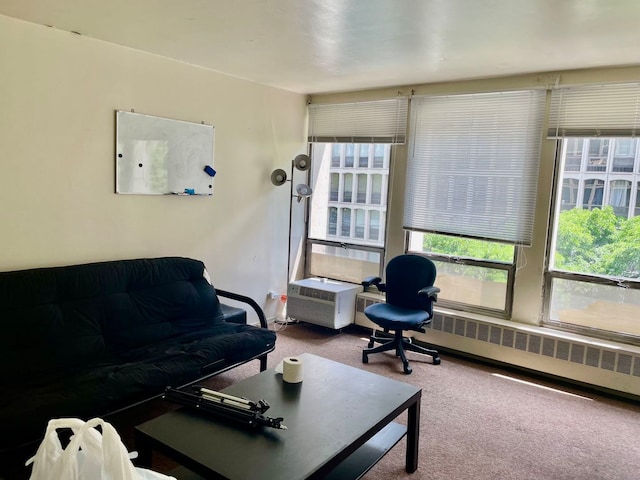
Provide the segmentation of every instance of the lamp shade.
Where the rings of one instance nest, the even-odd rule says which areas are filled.
[[[276,186],[280,186],[284,184],[287,180],[287,174],[285,170],[281,169],[277,169],[272,172],[270,179],[272,184]]]
[[[301,171],[305,171],[309,169],[311,165],[311,160],[309,156],[305,154],[299,154],[294,158],[293,163],[296,169],[300,170]]]

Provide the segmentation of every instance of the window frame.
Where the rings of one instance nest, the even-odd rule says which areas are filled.
[[[562,158],[565,153],[563,140],[570,140],[576,137],[556,138],[556,153],[554,163],[553,191],[551,197],[547,240],[545,248],[545,262],[543,274],[543,291],[541,317],[541,325],[547,327],[566,332],[585,335],[603,340],[616,341],[633,345],[640,345],[640,337],[612,330],[607,330],[565,322],[551,318],[551,314],[553,295],[553,283],[555,279],[587,283],[595,285],[619,287],[640,290],[640,280],[623,279],[602,275],[572,272],[552,268],[558,218],[562,210],[558,204],[562,196],[562,182],[566,177]],[[603,199],[603,206],[609,205],[608,201],[610,196],[609,186],[611,181],[616,180],[616,172],[609,172],[610,178],[601,180],[604,182]],[[581,172],[569,171],[569,174],[582,174],[587,176],[580,183],[586,182],[587,178],[599,178],[596,172],[587,171],[586,164]],[[631,195],[628,209],[632,209],[633,195]],[[640,194],[640,178],[636,183]],[[633,191],[634,181],[631,181],[631,190]],[[584,183],[581,188],[584,197]],[[611,147],[608,154],[611,155]],[[612,165],[612,161],[607,163]],[[581,208],[586,208],[583,204]]]
[[[314,238],[309,237],[310,226],[307,221],[305,239],[304,272],[305,278],[314,276],[311,263],[313,256],[313,247],[317,245],[369,252],[378,254],[380,258],[377,275],[383,277],[386,263],[386,255],[388,232],[389,200],[391,171],[396,145],[391,143],[372,143],[373,147],[369,149],[370,160],[367,167],[360,166],[360,156],[355,159],[352,167],[346,167],[342,159],[338,168],[333,162],[336,145],[340,145],[341,159],[345,156],[347,151],[346,142],[317,142],[321,143],[332,143],[332,160],[329,165],[329,169],[338,169],[338,172],[330,172],[331,176],[338,175],[339,184],[337,205],[327,207],[327,215],[331,208],[336,208],[337,215],[336,222],[336,237],[343,237],[343,214],[345,208],[350,210],[350,236],[366,243],[353,243],[344,238],[339,238],[335,240]],[[379,177],[381,182],[380,203],[371,204],[373,177]],[[358,210],[362,210],[364,214],[364,237],[355,237]],[[366,187],[366,198],[364,203],[358,202],[358,180],[362,175],[365,179]],[[351,175],[351,202],[344,201],[344,181],[347,175]],[[372,210],[380,214],[375,225],[377,234],[375,238],[371,238],[372,225],[371,220]],[[386,153],[382,153],[382,162],[378,161],[374,167],[374,157],[376,152],[389,147],[388,160]],[[357,144],[353,151],[359,156],[363,144]],[[308,219],[311,215],[311,202],[307,202],[306,210]],[[313,144],[309,142],[309,154],[313,162]],[[382,246],[370,245],[365,242],[381,242]],[[333,280],[346,281],[341,278],[327,277]],[[375,207],[384,207],[384,213]],[[382,172],[385,168],[387,173]]]
[[[510,263],[491,260],[483,260],[471,257],[464,257],[431,252],[418,251],[410,249],[409,236],[413,233],[435,233],[441,235],[445,235],[438,232],[429,232],[405,231],[405,252],[420,255],[437,262],[448,263],[473,267],[477,267],[503,271],[507,272],[507,281],[505,289],[505,301],[503,309],[497,309],[451,301],[440,297],[437,304],[442,307],[464,312],[479,314],[507,320],[511,318],[513,308],[515,277],[517,269],[517,260],[520,253],[520,246],[514,246],[514,254],[513,261]]]

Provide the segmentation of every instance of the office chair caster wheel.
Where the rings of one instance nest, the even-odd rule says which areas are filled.
[[[437,358],[433,358],[433,365],[438,365],[442,362],[441,361],[440,357],[435,357]]]
[[[403,369],[404,373],[407,374],[407,375],[412,373],[412,369],[408,364],[404,364]]]
[[[367,364],[368,362],[368,358],[367,354],[363,352],[362,357],[362,363]]]

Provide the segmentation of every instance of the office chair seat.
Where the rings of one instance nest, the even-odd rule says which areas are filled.
[[[361,282],[364,287],[376,285],[379,291],[385,292],[385,303],[379,303],[368,306],[364,311],[365,316],[384,330],[385,335],[377,336],[375,330],[362,354],[362,363],[368,363],[368,355],[395,349],[395,355],[402,359],[404,374],[410,374],[412,370],[406,356],[407,350],[430,355],[434,365],[440,364],[440,358],[437,351],[415,344],[412,339],[403,337],[403,332],[410,330],[425,333],[424,326],[430,323],[433,315],[433,305],[440,290],[433,285],[436,275],[436,267],[430,260],[423,256],[412,254],[406,254],[392,258],[385,269],[386,283],[382,283],[382,279],[378,277],[370,277]],[[375,342],[382,344],[374,347]]]
[[[366,309],[366,316],[372,321],[384,329],[395,330],[399,329],[404,330],[411,330],[417,327],[421,327],[429,318],[428,313],[424,311],[411,309],[385,303],[381,303],[372,305]]]

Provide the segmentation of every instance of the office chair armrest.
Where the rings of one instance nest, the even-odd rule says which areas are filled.
[[[433,301],[437,301],[437,294],[441,291],[438,287],[432,286],[428,286],[430,287],[425,287],[418,292],[419,295],[428,297],[433,298]]]
[[[378,291],[383,292],[385,291],[385,284],[383,283],[381,278],[376,276],[370,276],[362,280],[361,284],[365,290],[372,285],[374,285],[377,287]]]

